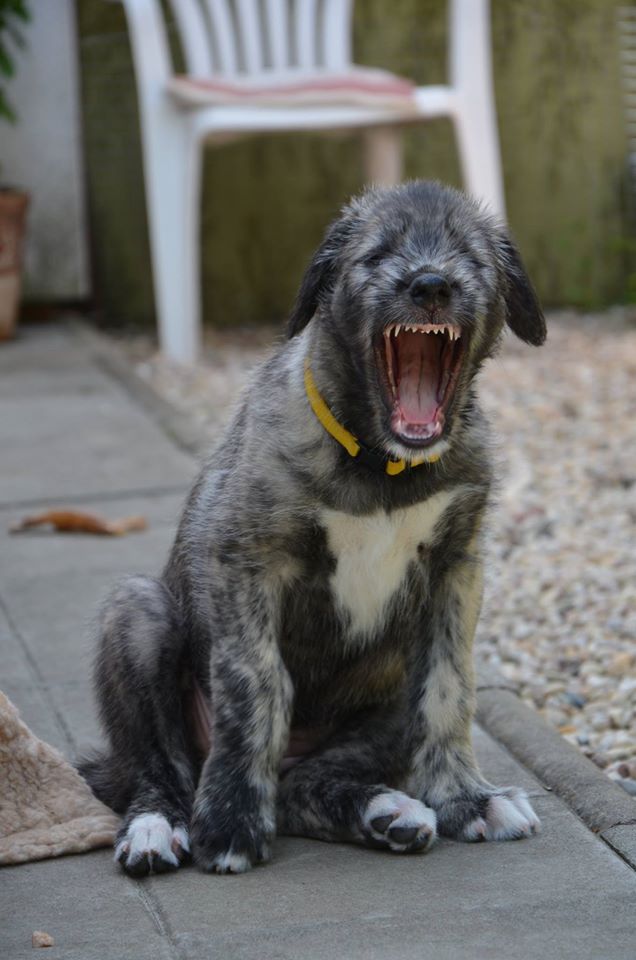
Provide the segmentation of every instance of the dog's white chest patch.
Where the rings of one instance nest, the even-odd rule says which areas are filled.
[[[352,631],[365,634],[377,625],[388,603],[403,583],[409,563],[417,558],[418,544],[430,545],[436,523],[459,493],[460,488],[449,491],[441,491],[420,504],[387,513],[383,510],[362,517],[328,509],[321,511],[320,519],[326,530],[329,549],[336,559],[336,567],[330,582],[337,605],[350,615]]]

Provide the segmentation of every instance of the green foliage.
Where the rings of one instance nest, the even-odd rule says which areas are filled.
[[[0,0],[0,117],[12,122],[16,121],[16,115],[7,97],[5,81],[10,79],[15,73],[14,60],[15,51],[23,47],[25,43],[21,27],[31,19],[26,0]]]

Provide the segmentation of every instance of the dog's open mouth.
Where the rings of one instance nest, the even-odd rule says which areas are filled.
[[[391,428],[396,435],[411,444],[429,445],[442,435],[448,409],[453,397],[463,356],[463,346],[460,327],[456,324],[442,323],[407,324],[393,324],[384,331],[384,351],[391,406]]]

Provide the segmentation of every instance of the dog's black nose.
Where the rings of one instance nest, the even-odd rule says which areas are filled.
[[[451,287],[447,280],[442,276],[432,273],[424,273],[417,276],[413,281],[409,289],[410,296],[414,303],[420,306],[444,306],[449,302],[451,295]]]

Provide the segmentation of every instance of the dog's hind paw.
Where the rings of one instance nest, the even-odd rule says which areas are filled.
[[[518,788],[510,787],[495,790],[478,798],[467,801],[448,802],[438,812],[441,832],[456,839],[470,842],[512,840],[522,839],[538,832],[540,828],[540,822],[531,805],[524,791]]]
[[[187,830],[183,826],[172,827],[163,815],[156,813],[146,813],[135,816],[121,833],[115,847],[115,859],[126,873],[135,877],[143,877],[151,873],[157,874],[176,870],[189,855],[190,848]]]
[[[469,841],[480,840],[512,840],[527,837],[539,831],[540,822],[529,802],[524,791],[516,788],[508,788],[497,792],[489,798],[484,815],[471,822],[465,827],[463,838]]]
[[[377,795],[369,803],[363,815],[363,828],[365,839],[371,846],[387,848],[397,853],[425,852],[432,844],[436,836],[436,813],[418,800],[412,798],[401,792],[392,790]]]

